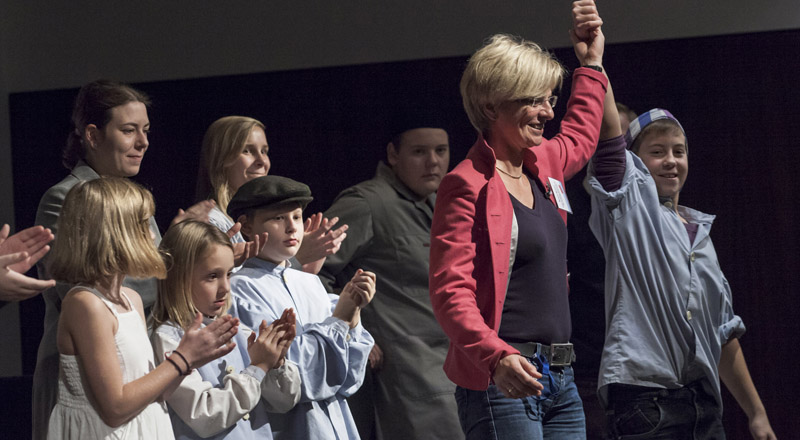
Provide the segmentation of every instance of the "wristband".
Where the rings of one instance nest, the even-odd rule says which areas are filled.
[[[188,371],[184,374],[187,375],[189,374],[191,370],[191,366],[190,365],[186,359],[181,353],[176,350],[175,350],[171,353],[178,355],[183,361],[186,365],[187,369],[185,370]]]
[[[583,65],[582,67],[591,69],[602,73],[603,72],[603,68],[601,66],[595,65]]]
[[[168,357],[164,358],[171,363],[179,373],[179,376],[183,376],[184,375],[180,368],[178,367],[177,363]]]

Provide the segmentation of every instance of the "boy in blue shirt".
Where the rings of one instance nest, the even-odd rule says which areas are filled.
[[[632,121],[625,137],[617,136],[600,143],[589,170],[588,186],[592,199],[591,228],[604,250],[606,261],[606,337],[600,367],[599,394],[607,409],[609,438],[697,438],[724,438],[720,378],[749,417],[751,434],[758,439],[775,439],[765,410],[751,379],[738,340],[745,330],[741,318],[733,313],[730,286],[722,273],[709,232],[715,217],[678,204],[679,194],[688,175],[688,143],[682,126],[669,111],[653,108]]]
[[[253,237],[264,232],[268,233],[267,242],[257,256],[246,261],[230,280],[233,299],[232,315],[238,317],[244,325],[255,329],[262,319],[270,322],[280,317],[285,308],[294,308],[297,318],[297,335],[286,357],[298,366],[302,383],[300,402],[287,414],[271,414],[270,419],[276,439],[325,438],[359,439],[358,434],[345,398],[354,393],[362,384],[370,350],[374,344],[373,337],[360,325],[360,310],[370,302],[375,292],[375,277],[373,273],[359,270],[338,296],[328,294],[317,276],[290,268],[288,260],[297,253],[303,238],[303,209],[312,199],[308,186],[284,177],[264,176],[250,181],[241,186],[228,205],[228,214],[242,224],[241,231],[245,237]]]

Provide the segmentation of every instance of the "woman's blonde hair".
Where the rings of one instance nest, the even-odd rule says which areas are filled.
[[[204,200],[210,197],[215,200],[220,210],[225,213],[229,202],[233,195],[225,171],[240,155],[251,132],[255,126],[265,130],[264,124],[253,118],[242,116],[229,116],[218,119],[210,125],[206,132],[203,140],[196,192],[197,200]]]
[[[561,64],[549,53],[543,50],[535,43],[505,34],[498,34],[491,37],[484,46],[472,55],[462,76],[460,87],[464,108],[472,124],[478,132],[485,133],[490,127],[492,120],[485,112],[487,104],[496,107],[504,102],[531,97],[544,97],[548,93],[561,87],[565,70]]]
[[[109,177],[77,183],[67,194],[59,216],[57,233],[49,263],[52,276],[57,280],[75,284],[82,283],[93,284],[120,274],[138,278],[163,278],[166,274],[166,269],[154,244],[150,231],[150,219],[155,211],[153,196],[148,190],[125,178]]]
[[[231,242],[228,236],[215,227],[209,224],[192,220],[187,220],[172,226],[163,237],[159,248],[167,268],[167,277],[158,281],[158,298],[152,310],[152,328],[156,328],[165,322],[170,321],[184,329],[188,328],[192,323],[196,315],[197,311],[192,298],[192,274],[196,263],[204,258],[216,246],[223,246],[233,250]],[[231,295],[228,295],[223,311],[227,312],[231,305]]]

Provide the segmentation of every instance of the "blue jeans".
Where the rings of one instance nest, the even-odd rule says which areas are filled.
[[[710,383],[706,380],[700,380],[678,389],[664,389],[615,384],[609,385],[608,395],[609,401],[607,413],[608,438],[624,440],[645,439],[661,440],[682,439],[707,440],[714,439],[726,439],[722,423],[722,411],[713,394]]]
[[[574,379],[572,367],[550,367],[550,375],[545,375],[539,380],[544,386],[541,396],[535,396],[519,399],[508,398],[492,383],[486,391],[476,391],[458,387],[455,394],[462,428],[468,440],[550,439],[559,440],[586,439],[583,406]],[[541,373],[541,365],[539,360],[528,358]]]

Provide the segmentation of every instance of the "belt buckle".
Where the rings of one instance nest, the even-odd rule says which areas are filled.
[[[549,355],[550,361],[550,366],[569,366],[573,359],[573,343],[556,343],[550,345],[550,351]]]

